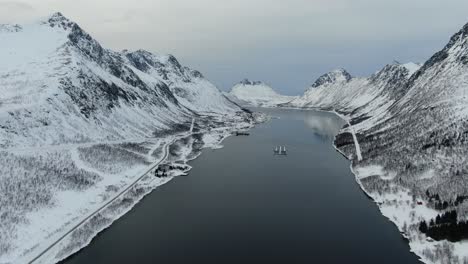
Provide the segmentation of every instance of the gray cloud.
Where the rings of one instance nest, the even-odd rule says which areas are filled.
[[[18,1],[0,1],[0,8],[3,9],[11,9],[8,11],[26,10],[32,10],[34,9],[30,4]]]
[[[143,48],[155,52],[174,54],[184,63],[197,68],[223,88],[227,89],[234,83],[245,77],[267,81],[286,93],[299,93],[319,75],[334,68],[344,67],[356,75],[369,75],[394,59],[401,61],[423,61],[445,44],[450,36],[467,22],[468,0],[391,0],[254,0],[221,1],[217,0],[141,0],[137,2],[128,0],[42,0],[0,1],[0,22],[16,18],[44,16],[55,11],[60,11],[76,21],[106,46],[118,50],[126,48],[132,49]],[[17,3],[35,8],[27,13],[24,8],[7,8],[1,3]]]
[[[16,23],[21,22],[24,18],[29,17],[34,14],[34,10],[33,6],[25,2],[17,1],[0,1],[0,23]]]

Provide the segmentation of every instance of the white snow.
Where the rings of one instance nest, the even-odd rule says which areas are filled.
[[[347,122],[348,126],[347,130],[352,134],[353,139],[356,151],[356,155],[359,162],[360,161],[362,160],[362,155],[360,146],[354,128],[349,121],[349,118],[336,112],[337,111],[333,111],[336,115],[340,117]]]
[[[412,75],[421,68],[422,65],[417,63],[411,62],[406,63],[401,65],[406,68],[409,72],[410,77]]]
[[[228,94],[227,93],[228,97],[240,103],[245,103],[254,106],[272,107],[273,106],[291,101],[298,97],[292,96],[287,96],[279,94],[268,85],[262,82],[256,82],[252,83],[247,81],[244,81],[234,86]]]
[[[432,209],[433,205],[428,205],[428,197],[418,197],[414,194],[423,193],[428,187],[444,192],[445,196],[463,195],[466,189],[458,183],[450,185],[451,171],[459,171],[466,163],[464,143],[465,124],[468,113],[466,90],[468,86],[468,78],[465,61],[467,48],[466,27],[459,40],[452,38],[451,45],[445,51],[449,55],[424,70],[417,79],[410,79],[422,66],[415,63],[397,64],[389,64],[369,78],[356,78],[346,81],[335,79],[336,71],[323,76],[300,97],[286,104],[287,107],[317,109],[342,113],[341,117],[348,122],[348,127],[342,129],[341,133],[350,132],[353,138],[356,156],[351,148],[345,147],[337,150],[353,161],[351,167],[361,188],[376,201],[383,215],[396,224],[404,236],[408,238],[411,250],[427,263],[468,263],[467,242],[437,242],[427,237],[418,230],[421,220],[428,221],[442,212]],[[417,166],[421,170],[401,180],[405,185],[396,180],[401,167],[396,167],[394,171],[384,169],[402,160]],[[365,153],[370,152],[384,143],[391,143],[389,149],[392,157],[383,152],[381,156],[364,157],[360,147],[365,147]],[[455,146],[435,148],[421,151],[422,145],[440,142],[445,139],[455,139]],[[371,181],[375,189],[379,188],[379,184],[386,188],[370,191],[361,183]],[[466,218],[466,203],[457,209],[460,217]],[[360,146],[356,134],[368,136],[364,146]],[[405,157],[394,154],[400,150],[405,153]],[[414,185],[414,191],[402,186]],[[450,260],[448,251],[453,253]],[[351,120],[357,124],[351,125]],[[460,177],[465,177],[462,172]]]
[[[212,128],[204,146],[220,147],[219,141],[230,135],[232,129],[249,129],[253,124],[251,117],[230,101],[211,83],[199,73],[181,65],[171,55],[157,55],[142,51],[134,54],[141,64],[131,62],[126,51],[121,53],[105,49],[84,32],[79,31],[72,22],[58,14],[53,14],[52,19],[56,23],[53,27],[47,20],[23,26],[0,26],[0,157],[0,190],[8,199],[0,199],[0,207],[10,221],[0,222],[0,263],[22,263],[30,260],[85,218],[87,221],[42,256],[39,261],[43,263],[56,262],[88,244],[93,236],[126,212],[146,194],[170,179],[154,179],[148,171],[164,156],[163,146],[177,137],[175,130],[189,126],[194,116],[203,121],[197,128]],[[118,193],[135,183],[134,188],[144,188],[142,193],[126,192],[122,194],[131,200],[131,206],[120,199],[112,200]],[[193,159],[192,146],[187,144],[178,155],[181,160]],[[95,216],[94,212],[109,201],[114,210],[101,209]],[[92,219],[98,218],[98,226],[91,226],[88,218],[91,213]],[[185,172],[174,172],[174,177]],[[8,203],[9,199],[16,203]]]

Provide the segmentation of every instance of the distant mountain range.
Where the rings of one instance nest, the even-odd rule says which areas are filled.
[[[295,96],[288,96],[282,95],[278,93],[266,83],[259,81],[249,81],[248,79],[244,79],[244,80],[235,85],[226,95],[232,100],[240,104],[249,105],[259,107],[268,107],[275,106],[279,104],[288,102],[296,98]]]

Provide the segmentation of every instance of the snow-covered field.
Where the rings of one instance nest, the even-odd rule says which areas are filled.
[[[94,236],[132,208],[144,196],[160,185],[168,182],[174,177],[185,174],[191,167],[185,164],[198,156],[203,148],[219,148],[222,141],[234,131],[248,129],[254,124],[240,120],[227,120],[223,117],[218,117],[216,121],[223,122],[225,126],[218,126],[207,129],[202,128],[192,133],[188,131],[166,136],[162,138],[157,138],[114,144],[103,144],[87,145],[83,147],[76,146],[68,149],[52,150],[42,150],[42,156],[54,155],[54,159],[59,156],[64,160],[55,161],[60,164],[68,159],[78,169],[95,176],[93,182],[82,188],[78,189],[55,190],[44,207],[38,207],[31,211],[26,211],[21,215],[17,215],[22,223],[11,223],[8,229],[2,229],[3,244],[8,248],[7,253],[0,255],[0,263],[28,263],[34,259],[34,263],[55,263],[77,251],[88,244]],[[161,164],[176,164],[178,168],[170,172],[168,178],[158,178],[154,176],[154,170]],[[29,154],[21,152],[11,154],[26,158]],[[53,188],[53,184],[44,183],[43,189]],[[11,234],[8,240],[3,235],[4,230]],[[54,166],[53,162],[49,159],[50,167]],[[80,155],[80,151],[84,151],[84,155]],[[36,152],[32,157],[38,157]]]
[[[52,263],[64,258],[89,243],[93,236],[126,212],[146,194],[171,178],[186,173],[189,168],[185,161],[195,158],[202,147],[219,147],[219,142],[234,130],[251,128],[257,115],[241,108],[229,100],[199,72],[184,66],[172,55],[161,55],[142,50],[116,52],[103,47],[76,23],[56,12],[49,17],[27,25],[0,25],[0,263],[26,263],[31,262]],[[172,168],[167,179],[154,178],[153,170],[162,165]]]
[[[411,189],[403,187],[391,181],[397,177],[397,172],[384,169],[381,165],[375,164],[359,165],[359,150],[360,152],[359,143],[357,137],[353,136],[352,139],[355,146],[355,154],[349,155],[336,146],[336,141],[334,144],[335,149],[351,161],[350,170],[355,176],[356,181],[366,195],[374,201],[383,215],[396,225],[401,234],[408,240],[411,251],[421,258],[419,259],[425,263],[438,263],[442,264],[459,263],[468,263],[468,241],[451,242],[445,241],[436,241],[425,235],[419,231],[419,225],[422,220],[433,219],[439,215],[440,211],[434,209],[426,202],[424,197],[419,197],[413,194]],[[334,111],[330,111],[344,120],[349,123],[349,117]],[[428,171],[423,174],[423,178],[431,178],[433,171]],[[346,132],[353,133],[349,127],[342,129],[341,133]]]
[[[393,172],[385,171],[380,165],[368,165],[363,167],[359,166],[351,166],[351,170],[356,177],[357,182],[365,193],[375,201],[379,208],[381,213],[396,225],[404,237],[408,239],[411,251],[418,255],[423,262],[428,263],[468,263],[468,241],[453,242],[443,241],[436,241],[421,233],[418,228],[421,221],[429,219],[435,219],[440,212],[432,208],[420,197],[415,196],[410,189],[402,187],[398,185],[390,183],[386,186],[387,190],[381,189],[369,191],[367,184],[370,178],[378,178],[378,181],[391,181],[397,174]]]

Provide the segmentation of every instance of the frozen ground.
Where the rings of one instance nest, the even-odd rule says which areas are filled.
[[[404,237],[408,239],[411,251],[420,257],[420,260],[426,263],[435,263],[439,264],[454,263],[468,263],[468,241],[452,242],[444,241],[436,241],[428,237],[419,231],[419,225],[421,221],[429,219],[435,219],[440,212],[428,206],[423,197],[419,197],[413,194],[410,189],[391,183],[398,173],[386,170],[381,166],[376,164],[372,165],[363,165],[352,163],[350,167],[356,178],[357,182],[365,193],[375,201],[379,208],[382,214],[395,224]],[[349,128],[342,129],[352,133],[358,161],[362,161],[362,156],[360,152],[359,143],[353,129],[346,116],[341,115],[333,112],[348,122]],[[428,171],[423,176],[423,178],[432,178],[432,172]],[[375,188],[376,182],[379,182],[379,188]],[[345,154],[335,147],[339,151],[346,156]]]
[[[253,124],[250,120],[229,118],[217,115],[209,125],[203,126],[197,125],[193,132],[188,131],[157,138],[149,138],[124,142],[69,145],[63,147],[55,146],[50,148],[32,149],[14,149],[0,153],[11,161],[11,167],[2,166],[2,170],[7,171],[11,174],[42,174],[40,164],[47,164],[47,171],[56,171],[58,175],[49,181],[29,183],[21,177],[15,178],[19,185],[32,185],[24,189],[30,192],[27,196],[46,193],[45,197],[36,197],[32,199],[21,197],[4,197],[0,200],[2,207],[15,213],[13,217],[8,213],[10,222],[2,222],[0,231],[2,235],[2,245],[6,250],[0,254],[0,263],[56,263],[87,245],[94,236],[132,208],[143,197],[157,187],[169,181],[174,177],[186,174],[190,168],[186,162],[197,157],[203,148],[219,148],[221,141],[236,131],[250,128]],[[153,171],[159,164],[174,164],[174,169],[167,178],[155,178]],[[13,198],[17,204],[22,199],[27,203],[38,199],[43,202],[27,206],[16,205],[8,209],[8,204]],[[4,188],[11,188],[11,183],[0,181]],[[62,171],[71,171],[70,176],[74,179],[67,179],[68,175],[63,175]],[[60,187],[69,180],[70,188]],[[22,163],[35,162],[32,168]],[[81,177],[76,178],[76,172],[80,172]],[[258,116],[259,121],[264,116]],[[17,192],[11,192],[12,196]]]
[[[391,183],[388,185],[389,191],[368,191],[366,178],[380,178],[381,181],[389,181],[388,175],[394,175],[393,173],[384,171],[381,166],[367,166],[363,167],[357,166],[351,168],[356,180],[366,194],[374,200],[378,206],[382,214],[395,224],[404,237],[408,239],[411,251],[418,255],[423,262],[428,263],[468,263],[468,241],[463,241],[457,242],[435,241],[423,234],[418,230],[420,221],[435,218],[440,212],[431,208],[419,197],[412,195],[410,190]]]
[[[308,109],[316,109],[338,112],[348,123],[335,138],[335,147],[352,162],[352,168],[361,187],[369,196],[376,200],[383,214],[396,224],[408,239],[412,250],[426,263],[468,263],[468,250],[463,250],[466,246],[468,219],[468,189],[466,184],[468,179],[467,146],[468,142],[467,115],[468,59],[468,23],[463,28],[452,36],[446,46],[421,65],[413,63],[401,64],[397,62],[386,65],[383,69],[368,77],[353,77],[343,69],[337,70],[323,75],[300,97],[288,103],[278,106]]]
[[[87,244],[93,235],[124,213],[146,193],[169,179],[146,178],[160,162],[182,162],[172,166],[171,176],[182,174],[190,168],[184,162],[197,156],[193,148],[218,140],[218,135],[227,135],[230,129],[249,129],[254,114],[245,111],[229,100],[199,72],[181,65],[173,55],[161,55],[142,50],[116,52],[105,48],[76,23],[56,12],[48,17],[27,25],[0,25],[0,165],[0,263],[25,263],[36,260],[47,264],[63,258]],[[187,139],[188,133],[193,133],[194,139]],[[189,125],[194,117],[197,123]],[[202,132],[210,135],[201,136]]]

